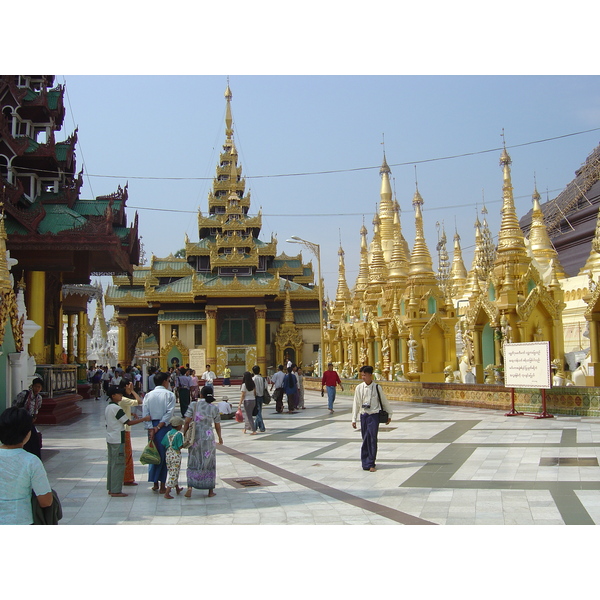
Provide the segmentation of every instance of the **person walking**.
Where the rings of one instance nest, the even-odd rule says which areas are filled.
[[[287,397],[288,409],[287,413],[291,414],[295,414],[298,401],[298,383],[296,375],[293,371],[293,365],[287,368],[288,373],[285,375],[283,385]]]
[[[391,422],[392,410],[383,390],[373,379],[373,366],[366,365],[361,368],[361,375],[363,382],[356,386],[354,396],[352,414],[352,427],[356,430],[356,422],[360,414],[361,433],[363,442],[361,448],[361,461],[363,470],[376,472],[377,439],[379,427],[379,411],[383,409],[388,413],[387,425]]]
[[[183,489],[179,484],[179,477],[182,457],[181,456],[181,449],[184,443],[184,439],[181,431],[185,419],[175,416],[170,419],[170,424],[172,428],[165,436],[162,441],[162,444],[166,449],[165,457],[168,470],[168,479],[166,485],[166,491],[164,495],[165,499],[173,499],[170,493],[172,488],[175,488],[178,496]]]
[[[255,429],[265,433],[265,428],[262,411],[264,399],[264,394],[266,386],[266,382],[260,373],[260,367],[256,365],[252,368],[253,376],[253,380],[255,387],[255,397],[258,408],[258,412],[254,421]]]
[[[182,366],[177,373],[179,373],[176,377],[176,385],[178,392],[179,402],[182,417],[185,414],[190,403],[191,389],[192,384],[191,371]]]
[[[216,379],[216,375],[211,369],[210,365],[208,364],[207,363],[205,372],[202,375],[201,379],[205,381],[204,386],[214,387],[214,380]]]
[[[283,370],[283,366],[281,363],[278,367],[278,371],[272,376],[271,381],[271,392],[275,388],[273,395],[273,399],[275,400],[275,408],[277,413],[283,413],[283,397],[284,391],[283,386],[283,382],[285,378],[285,374]]]
[[[337,372],[333,368],[333,363],[329,361],[327,371],[323,372],[322,380],[321,395],[323,396],[325,387],[327,388],[328,404],[328,409],[330,413],[334,413],[333,404],[335,400],[336,392],[336,385],[339,385],[342,392],[343,390],[343,386]]]
[[[246,371],[243,376],[243,382],[241,387],[240,408],[244,417],[244,427],[243,431],[244,435],[250,428],[251,432],[251,435],[256,435],[257,433],[253,415],[253,411],[256,404],[255,391],[255,386],[251,372]]]
[[[303,371],[300,367],[296,367],[296,374],[298,382],[298,396],[299,400],[298,403],[297,408],[301,409],[305,409],[304,398],[304,376]]]
[[[222,383],[223,387],[228,386],[226,387],[231,387],[231,379],[230,381],[231,375],[231,369],[227,366],[226,366],[223,371],[223,381]]]
[[[214,491],[216,484],[216,444],[223,444],[221,433],[219,409],[213,403],[215,399],[212,386],[204,386],[200,392],[200,400],[191,403],[185,416],[184,437],[193,419],[195,426],[194,440],[189,449],[189,454],[187,466],[187,490],[184,497],[190,498],[192,494],[192,489],[208,489],[208,498],[216,495]],[[218,438],[217,442],[213,433],[213,424]]]
[[[165,457],[165,449],[161,442],[163,438],[171,428],[170,422],[176,405],[176,399],[174,393],[169,390],[169,382],[170,374],[166,372],[158,372],[154,378],[156,387],[144,396],[142,410],[143,417],[149,415],[152,420],[147,424],[148,430],[148,439],[153,440],[161,458],[161,463],[157,465],[149,465],[148,476],[148,481],[153,482],[152,491],[164,494],[166,490],[167,469]]]

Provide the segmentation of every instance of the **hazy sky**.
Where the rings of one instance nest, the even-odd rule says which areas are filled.
[[[443,227],[446,232],[451,259],[454,231],[460,235],[466,267],[471,266],[475,219],[485,200],[492,235],[498,234],[502,193],[502,171],[499,165],[502,130],[512,159],[512,175],[518,218],[530,209],[535,176],[543,201],[556,197],[600,139],[600,77],[587,76],[230,76],[234,134],[251,200],[251,213],[263,212],[262,240],[277,233],[278,251],[311,260],[311,253],[285,241],[293,234],[320,244],[323,276],[330,299],[336,296],[339,241],[344,249],[348,285],[353,287],[358,269],[361,227],[364,220],[371,242],[373,215],[380,198],[380,169],[384,147],[400,208],[403,234],[412,248],[415,229],[412,201],[416,180],[423,199],[426,240],[437,269],[436,243]],[[57,82],[67,84],[67,106],[64,137],[78,125],[78,169],[85,164],[83,198],[109,193],[129,183],[128,217],[131,222],[137,209],[146,255],[164,257],[182,247],[185,232],[193,242],[198,240],[197,209],[208,212],[207,198],[224,138],[225,90],[228,76],[57,76]]]

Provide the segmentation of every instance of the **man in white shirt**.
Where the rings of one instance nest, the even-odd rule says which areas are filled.
[[[221,400],[218,402],[217,406],[219,410],[222,419],[228,419],[233,418],[233,414],[234,412],[232,406],[229,402],[227,396],[223,396]]]
[[[382,388],[373,380],[373,366],[366,365],[361,368],[362,383],[356,386],[354,396],[352,415],[352,427],[356,429],[356,421],[360,414],[361,433],[363,441],[361,449],[361,460],[363,469],[372,472],[376,471],[377,440],[379,425],[379,411],[383,409],[388,413],[387,425],[391,422],[392,410]]]
[[[202,374],[202,378],[205,382],[204,385],[212,387],[214,387],[214,381],[216,378],[216,374],[210,369],[210,365],[208,363],[206,366],[206,371]]]
[[[260,367],[256,365],[252,367],[253,377],[253,381],[255,385],[255,397],[258,408],[258,412],[255,419],[255,428],[261,432],[265,432],[265,427],[262,415],[262,411],[266,384],[265,380],[260,373]]]
[[[162,459],[160,465],[149,465],[148,481],[154,482],[153,491],[159,491],[159,481],[161,494],[166,493],[167,468],[165,459],[166,449],[161,442],[167,432],[171,429],[170,420],[173,415],[176,403],[175,394],[169,390],[169,373],[161,372],[155,374],[154,379],[156,386],[152,391],[147,393],[143,400],[142,413],[144,417],[150,415],[151,420],[146,425],[148,432],[148,439],[152,439]]]
[[[283,394],[284,396],[283,382],[285,378],[285,374],[283,370],[283,366],[281,363],[278,367],[278,371],[272,376],[271,381],[271,391],[275,386],[275,391],[272,396],[275,401],[276,405],[276,412],[279,413],[283,412]]]

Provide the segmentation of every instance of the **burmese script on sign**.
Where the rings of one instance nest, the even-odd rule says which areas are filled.
[[[549,342],[543,342],[516,343],[504,345],[505,377],[505,386],[516,388],[544,388],[549,389],[551,385]]]

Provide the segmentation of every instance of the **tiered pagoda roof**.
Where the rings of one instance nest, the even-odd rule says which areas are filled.
[[[54,134],[62,128],[65,112],[63,100],[64,88],[59,85],[53,88],[54,76],[5,76],[0,77],[0,195],[6,214],[7,247],[18,261],[19,269],[30,271],[62,271],[64,283],[89,283],[91,275],[131,273],[133,264],[139,263],[138,215],[128,227],[126,217],[127,185],[112,194],[91,199],[80,199],[80,191],[83,184],[83,172],[76,173],[75,149],[77,141],[77,130],[62,142],[57,142]]]
[[[233,135],[233,120],[231,110],[232,93],[228,85],[226,91],[225,139],[211,190],[208,195],[208,215],[198,211],[199,241],[192,242],[185,236],[185,258],[158,258],[153,256],[150,266],[134,269],[132,280],[120,277],[113,280],[114,286],[108,287],[106,303],[122,306],[153,305],[172,302],[177,303],[201,302],[209,298],[234,298],[241,294],[246,297],[284,298],[286,281],[290,283],[289,290],[293,300],[316,300],[316,291],[312,284],[314,275],[311,263],[303,263],[301,254],[295,256],[277,255],[277,240],[273,234],[268,242],[259,239],[262,223],[261,213],[250,215],[250,192],[246,193],[244,180]]]

